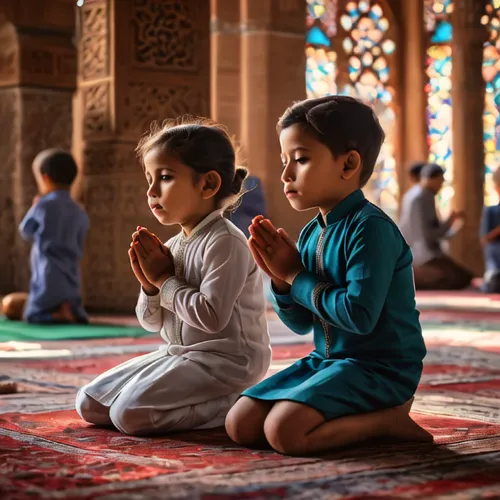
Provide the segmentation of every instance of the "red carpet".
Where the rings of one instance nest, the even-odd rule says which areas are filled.
[[[436,445],[419,445],[374,443],[334,453],[322,458],[288,458],[269,451],[252,451],[235,446],[222,431],[198,432],[175,435],[169,438],[138,438],[125,436],[110,430],[97,429],[80,421],[72,408],[76,389],[96,374],[136,354],[96,352],[71,360],[28,361],[2,364],[2,370],[18,383],[21,393],[0,396],[0,499],[57,498],[156,499],[270,498],[351,499],[400,498],[467,499],[500,498],[500,333],[475,326],[454,325],[454,327],[434,325],[427,328],[428,350],[425,373],[414,406],[414,418],[436,436]],[[276,371],[309,351],[309,345],[275,347],[272,371]]]

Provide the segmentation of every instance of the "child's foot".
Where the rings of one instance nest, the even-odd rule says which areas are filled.
[[[67,303],[63,303],[57,311],[53,313],[53,318],[55,321],[67,323],[75,323],[76,319],[72,311],[70,303],[66,302]]]
[[[0,394],[11,394],[16,393],[18,392],[18,388],[16,383],[14,382],[0,382]]]
[[[401,441],[420,442],[433,442],[434,440],[433,436],[414,421],[409,415],[414,399],[413,397],[407,402],[400,406],[390,409],[391,415],[390,417],[392,421],[390,425],[389,436]]]

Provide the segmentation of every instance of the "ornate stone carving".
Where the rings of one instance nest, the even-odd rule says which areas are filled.
[[[134,0],[134,64],[143,67],[162,69],[173,68],[187,70],[198,69],[198,45],[200,41],[198,32],[193,24],[192,2],[184,0]]]
[[[0,26],[0,83],[11,83],[16,77],[18,73],[17,68],[17,55],[18,53],[17,38],[14,26],[9,23],[5,23]]]
[[[109,98],[110,100],[109,88],[109,84],[106,82],[81,88],[84,111],[84,137],[89,137],[110,131],[110,113]]]
[[[118,173],[122,175],[125,174],[135,174],[141,171],[141,166],[140,166],[135,153],[136,142],[124,143],[107,141],[105,142],[95,142],[86,145],[84,151],[84,170],[86,176],[102,175]]]
[[[162,121],[169,118],[175,118],[183,114],[204,115],[208,110],[201,91],[187,86],[177,87],[163,86],[144,83],[129,83],[127,94],[124,100],[124,116],[122,126],[123,132],[137,139],[148,130],[152,121]]]
[[[14,263],[16,234],[17,228],[14,213],[12,190],[12,174],[16,164],[16,146],[18,138],[20,116],[19,101],[16,89],[0,89],[0,122],[10,125],[0,127],[0,153],[2,160],[0,167],[0,229],[2,236],[2,252],[0,252],[0,293],[5,294],[14,291]]]
[[[81,35],[79,49],[80,47],[80,78],[85,81],[106,77],[109,73],[109,49],[108,6],[106,1],[95,1],[93,2],[86,2],[80,10],[80,25]]]

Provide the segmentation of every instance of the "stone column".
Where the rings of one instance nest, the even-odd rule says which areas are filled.
[[[482,251],[479,241],[479,226],[484,197],[483,187],[484,177],[483,115],[485,86],[482,74],[483,43],[486,39],[486,30],[481,24],[481,17],[484,11],[484,0],[457,0],[452,18],[453,28],[452,50],[453,64],[452,68],[453,138],[454,186],[455,194],[452,205],[455,210],[465,210],[466,214],[464,229],[450,242],[453,256],[472,270],[478,275],[482,273]]]
[[[85,3],[79,11],[79,65],[75,120],[76,149],[81,157],[85,172],[84,196],[91,223],[84,269],[84,298],[88,308],[131,312],[136,302],[139,286],[130,269],[127,252],[132,233],[138,225],[147,226],[165,240],[173,231],[158,225],[149,211],[146,200],[146,180],[133,152],[139,139],[148,130],[152,121],[161,121],[187,113],[209,116],[210,98],[209,88],[210,66],[209,0],[95,0]]]
[[[240,137],[241,107],[241,41],[240,18],[240,4],[238,0],[211,0],[211,110],[212,118],[226,126],[231,134],[239,141]]]
[[[305,2],[301,0],[241,0],[242,28],[241,56],[242,94],[241,132],[243,145],[247,158],[250,171],[261,178],[265,192],[270,217],[278,227],[283,227],[295,237],[305,221],[312,217],[312,213],[300,214],[292,209],[284,195],[280,178],[281,172],[280,147],[276,131],[276,122],[286,108],[295,101],[306,98],[305,84]]]
[[[426,101],[425,86],[426,82],[425,69],[425,37],[423,17],[423,0],[406,0],[401,3],[402,25],[400,31],[401,35],[402,49],[399,59],[403,73],[402,112],[402,150],[399,174],[400,193],[404,193],[408,186],[408,177],[407,170],[412,163],[419,161],[427,161],[428,155],[426,113]]]
[[[25,0],[21,9],[17,0],[3,0],[0,6],[0,124],[0,154],[2,158],[0,182],[0,226],[2,230],[3,250],[0,255],[0,293],[7,293],[17,290],[27,291],[30,273],[29,266],[29,245],[22,240],[18,233],[18,226],[31,204],[36,191],[31,165],[34,158],[41,150],[51,147],[71,148],[72,128],[72,97],[76,84],[76,51],[73,44],[74,22],[74,4],[65,0]]]

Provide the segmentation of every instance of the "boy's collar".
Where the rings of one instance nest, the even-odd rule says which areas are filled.
[[[358,189],[350,194],[327,213],[324,218],[320,212],[317,217],[317,221],[321,227],[325,227],[339,221],[345,217],[358,205],[366,199],[362,190]]]

